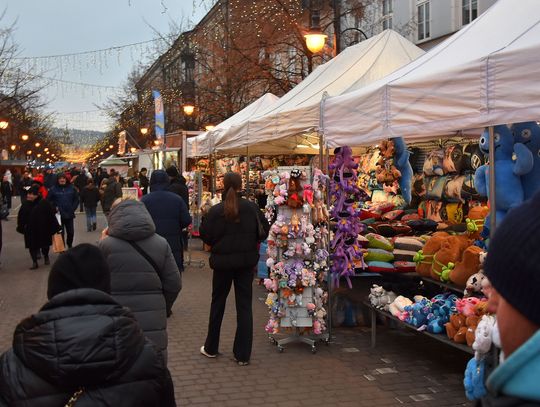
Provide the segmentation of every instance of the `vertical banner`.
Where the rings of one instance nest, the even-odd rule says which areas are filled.
[[[165,136],[165,121],[164,108],[163,101],[161,93],[157,90],[152,91],[155,103],[155,129],[156,139],[163,140]]]

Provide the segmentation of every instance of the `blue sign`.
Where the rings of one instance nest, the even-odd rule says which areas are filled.
[[[163,139],[165,136],[165,123],[164,106],[162,97],[161,93],[157,90],[152,91],[155,103],[155,133],[157,139]]]

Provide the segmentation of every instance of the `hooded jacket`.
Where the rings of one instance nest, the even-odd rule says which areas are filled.
[[[52,235],[56,233],[61,228],[56,219],[54,210],[49,202],[38,196],[34,201],[25,200],[22,205],[18,213],[17,222],[17,232],[24,234],[25,247],[31,249],[37,249],[52,246]]]
[[[128,200],[120,203],[111,210],[109,217],[108,237],[99,242],[99,247],[107,260],[111,273],[111,294],[120,304],[131,309],[147,337],[153,341],[160,349],[167,349],[167,313],[172,307],[180,290],[180,275],[169,246],[166,240],[155,233],[155,227],[150,215],[142,203],[132,200]],[[128,241],[133,241],[150,256],[159,268],[159,273],[153,267]]]
[[[75,218],[75,212],[79,205],[79,198],[78,193],[66,178],[66,184],[61,186],[58,182],[49,192],[47,198],[59,212],[62,218],[67,219]]]
[[[12,348],[0,357],[0,406],[26,406],[39,407],[64,406],[77,389],[83,387],[84,391],[76,403],[76,407],[123,406],[174,406],[174,393],[171,379],[160,351],[145,338],[131,313],[119,305],[107,293],[89,288],[83,288],[64,292],[54,297],[36,314],[22,321],[16,328]]]
[[[81,200],[85,207],[92,208],[96,208],[98,203],[100,200],[100,193],[98,188],[94,184],[90,184],[81,189],[80,196]]]
[[[122,197],[122,187],[120,183],[116,181],[115,177],[109,177],[106,182],[106,185],[104,189],[103,194],[101,197],[101,201],[103,210],[106,214],[110,212],[112,205],[116,199]]]
[[[540,329],[530,339],[507,358],[502,364],[498,366],[488,378],[487,382],[487,386],[491,394],[482,401],[481,406],[498,407],[531,406],[540,406],[540,387],[539,383],[540,373]]]
[[[191,218],[186,204],[181,197],[167,190],[169,186],[169,177],[163,170],[157,170],[152,173],[150,181],[150,194],[143,196],[141,200],[145,205],[153,220],[156,228],[156,233],[165,238],[169,244],[179,270],[183,271],[183,247],[181,235],[182,229],[191,224]]]

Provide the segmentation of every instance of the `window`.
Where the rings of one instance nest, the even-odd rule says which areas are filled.
[[[420,41],[426,39],[430,37],[430,5],[429,1],[417,5],[418,25],[418,40]]]
[[[476,0],[462,0],[462,24],[464,25],[468,24],[477,18],[478,14],[478,1]]]
[[[394,28],[393,27],[393,4],[393,0],[383,0],[382,5],[383,10],[382,13],[382,22],[383,30],[390,29]]]

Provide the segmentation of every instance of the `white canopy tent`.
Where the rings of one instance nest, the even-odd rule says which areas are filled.
[[[272,93],[267,93],[243,109],[219,124],[212,130],[188,139],[187,144],[188,157],[192,157],[208,155],[212,153],[213,145],[213,140],[232,126],[239,124],[247,120],[251,117],[260,113],[280,99]]]
[[[321,102],[325,94],[334,95],[345,94],[361,88],[379,79],[414,60],[425,52],[392,30],[387,30],[382,33],[347,49],[328,62],[316,68],[310,75],[273,105],[244,121],[234,125],[215,139],[215,149],[222,152],[245,151],[249,145],[249,154],[277,152],[285,153],[300,152],[318,152],[318,134],[312,135],[320,128]]]
[[[326,101],[324,113],[324,133],[330,146],[371,144],[390,136],[402,136],[410,140],[414,140],[447,134],[463,129],[480,128],[484,126],[532,120],[540,117],[540,0],[522,0],[518,3],[511,0],[500,0],[470,24],[436,47],[413,62],[378,81],[354,92],[331,98]]]

